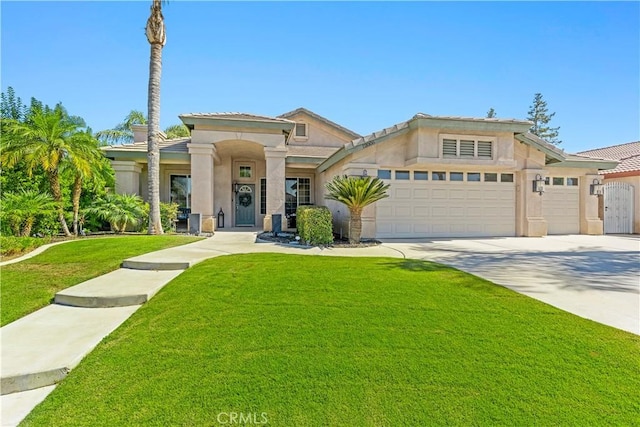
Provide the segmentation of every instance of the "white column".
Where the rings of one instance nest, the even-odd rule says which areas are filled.
[[[111,164],[115,172],[115,192],[118,194],[133,194],[140,195],[140,174],[142,170],[142,166],[134,161],[120,161],[112,160]]]
[[[547,235],[547,222],[544,218],[543,213],[544,194],[533,192],[533,182],[539,174],[543,179],[546,175],[542,169],[525,169],[517,172],[517,184],[516,229],[517,236],[538,237]]]
[[[281,220],[284,224],[285,219],[284,215],[285,207],[285,170],[286,166],[285,161],[287,150],[284,146],[264,148],[266,163],[267,197],[266,208],[266,214],[263,225],[264,230],[268,231],[272,231],[272,214],[282,214]]]
[[[587,174],[579,179],[580,218],[580,234],[599,235],[603,235],[603,222],[599,217],[598,213],[599,202],[599,198],[604,196],[591,195],[590,190],[591,184],[596,180],[601,183],[603,182],[603,178],[597,174]]]
[[[192,191],[191,212],[200,214],[202,219],[202,232],[213,232],[215,228],[214,197],[214,162],[215,148],[212,143],[205,143],[201,144],[193,143],[189,143],[188,147],[191,158],[191,187]]]

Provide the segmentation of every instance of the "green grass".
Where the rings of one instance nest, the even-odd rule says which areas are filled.
[[[58,291],[117,269],[125,259],[150,252],[196,241],[198,238],[171,235],[155,236],[128,236],[84,239],[52,247],[41,254],[29,259],[2,267],[0,279],[0,323],[4,325],[49,304]]]
[[[630,425],[638,423],[638,368],[640,337],[580,318],[475,277],[441,265],[421,261],[375,258],[341,258],[262,254],[223,256],[195,265],[169,284],[92,352],[24,422],[30,426],[127,426],[131,425],[216,426],[219,413],[254,414],[259,422],[263,412],[272,426],[568,425]]]

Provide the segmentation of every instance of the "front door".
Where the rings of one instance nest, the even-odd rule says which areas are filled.
[[[255,226],[255,185],[251,184],[242,184],[239,188],[235,201],[236,219],[236,226]]]

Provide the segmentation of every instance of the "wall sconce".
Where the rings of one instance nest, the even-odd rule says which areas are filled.
[[[533,181],[533,192],[538,192],[541,196],[544,192],[544,187],[545,181],[540,174],[537,174],[534,180]]]
[[[365,169],[363,169],[362,175],[363,177],[367,177],[368,175],[368,171]]]
[[[604,187],[601,181],[600,181],[596,178],[595,178],[590,186],[590,194],[593,195],[600,196],[598,195],[603,195],[604,191]]]
[[[234,182],[233,187],[234,192],[237,194],[239,191],[240,184],[236,182]]]

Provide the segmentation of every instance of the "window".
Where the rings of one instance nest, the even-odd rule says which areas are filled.
[[[446,179],[446,173],[444,172],[432,172],[432,180],[435,181],[445,181]]]
[[[285,178],[285,215],[290,215],[295,213],[298,206],[301,205],[307,205],[311,204],[310,195],[311,194],[310,187],[310,178]]]
[[[544,182],[545,180],[545,185],[550,185],[550,177],[545,177]]]
[[[480,182],[480,173],[475,173],[469,172],[471,173],[467,173],[467,181],[474,182]]]
[[[170,195],[172,203],[177,203],[180,208],[187,208],[187,209],[191,207],[191,179],[190,175],[171,175],[170,180]]]
[[[378,178],[381,179],[391,179],[391,170],[379,169],[377,175]]]
[[[484,182],[497,182],[497,173],[484,173]]]
[[[501,174],[501,182],[506,182],[510,183],[514,182],[514,175],[510,173],[506,173]]]
[[[553,185],[556,186],[563,186],[564,184],[564,177],[553,177],[552,182]]]
[[[240,166],[239,169],[239,177],[242,178],[251,178],[252,176],[252,170],[251,166]]]
[[[307,124],[305,123],[296,123],[295,128],[295,137],[300,138],[306,138],[308,137],[307,130]]]
[[[265,215],[266,213],[266,203],[267,199],[266,194],[266,178],[261,178],[260,181],[260,214]]]
[[[414,171],[414,180],[428,180],[428,172],[426,171]]]
[[[493,142],[488,140],[480,140],[479,138],[467,137],[459,139],[448,135],[442,139],[442,158],[476,159],[491,160],[493,154],[492,150]]]
[[[408,180],[410,179],[410,175],[409,171],[395,171],[395,179],[398,180]]]
[[[463,181],[464,176],[463,172],[450,172],[450,181]]]
[[[577,178],[569,177],[571,178],[567,178],[567,186],[578,186],[578,178]]]

